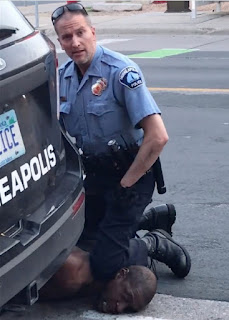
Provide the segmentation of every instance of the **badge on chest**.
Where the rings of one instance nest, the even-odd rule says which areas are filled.
[[[105,89],[106,89],[107,85],[107,80],[105,78],[101,78],[97,80],[95,84],[92,85],[91,89],[93,94],[97,96],[100,96]]]

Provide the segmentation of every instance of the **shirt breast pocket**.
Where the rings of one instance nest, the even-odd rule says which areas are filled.
[[[116,102],[106,101],[90,101],[87,107],[87,116],[89,121],[88,121],[90,126],[89,130],[91,130],[92,131],[94,136],[101,137],[105,137],[110,136],[117,132],[121,130],[120,125],[120,118],[122,115],[122,109]]]

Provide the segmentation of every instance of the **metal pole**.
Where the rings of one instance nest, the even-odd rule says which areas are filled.
[[[192,19],[195,19],[196,17],[196,0],[192,0]]]
[[[221,12],[221,3],[219,0],[216,5],[216,12]]]
[[[39,28],[39,13],[38,6],[38,2],[39,1],[35,0],[35,28]]]

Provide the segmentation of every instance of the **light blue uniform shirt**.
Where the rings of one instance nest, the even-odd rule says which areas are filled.
[[[127,145],[136,142],[140,144],[142,140],[144,132],[138,125],[143,118],[149,115],[161,113],[158,107],[146,86],[142,72],[136,64],[127,57],[119,53],[111,51],[101,46],[97,46],[96,51],[90,66],[79,83],[75,64],[71,59],[61,66],[59,71],[60,77],[60,109],[65,128],[71,136],[76,138],[76,144],[83,150],[85,154],[92,155],[107,152],[107,144],[109,140],[114,139],[121,145]],[[106,85],[101,86],[97,83],[104,84],[100,79],[104,79]]]

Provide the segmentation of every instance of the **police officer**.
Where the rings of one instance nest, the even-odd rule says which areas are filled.
[[[190,269],[190,258],[186,250],[175,242],[166,231],[160,230],[149,232],[143,239],[131,239],[136,229],[145,207],[150,203],[155,185],[155,176],[152,167],[168,140],[168,136],[157,105],[148,90],[142,73],[137,64],[125,56],[107,49],[96,44],[96,37],[95,30],[84,7],[79,3],[73,3],[57,8],[52,15],[52,21],[62,48],[70,58],[60,69],[60,101],[61,121],[67,132],[76,139],[76,144],[83,152],[87,176],[85,181],[86,199],[86,229],[93,217],[102,217],[97,234],[97,241],[90,255],[90,264],[93,277],[98,280],[111,280],[119,269],[133,264],[147,265],[149,256],[167,264],[178,277],[185,277]],[[119,147],[128,151],[133,145],[138,147],[137,152],[131,154],[133,158],[128,167],[123,166],[115,160],[108,143],[113,140]]]

